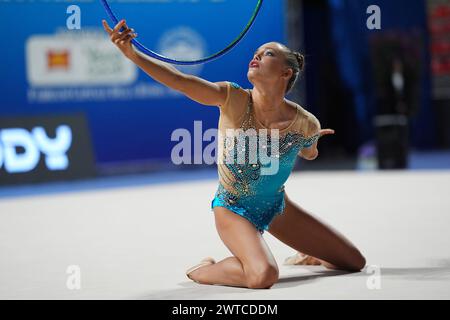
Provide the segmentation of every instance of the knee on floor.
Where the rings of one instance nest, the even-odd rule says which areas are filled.
[[[247,284],[248,288],[255,289],[264,289],[269,288],[278,281],[279,277],[279,272],[277,268],[273,266],[268,265],[260,268],[256,270],[251,271],[246,274]]]

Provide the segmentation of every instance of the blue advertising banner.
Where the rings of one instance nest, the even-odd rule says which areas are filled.
[[[96,0],[71,1],[57,0],[0,0],[0,18],[4,25],[12,27],[1,53],[0,117],[35,116],[45,114],[61,114],[79,112],[85,115],[92,140],[95,161],[98,166],[133,161],[169,163],[172,149],[176,142],[171,141],[171,133],[179,127],[194,132],[194,121],[202,121],[203,131],[217,126],[219,112],[217,108],[204,106],[192,101],[155,81],[124,57],[110,41],[101,24],[102,19],[109,20],[100,2]],[[257,0],[199,0],[195,1],[177,0],[166,1],[148,0],[115,0],[110,2],[117,15],[126,19],[129,26],[134,28],[139,35],[138,40],[156,52],[178,59],[195,59],[210,55],[226,46],[243,30],[255,7]],[[265,1],[259,15],[249,33],[230,53],[219,59],[206,64],[194,66],[177,66],[181,71],[202,77],[210,81],[234,81],[248,88],[247,70],[254,51],[265,42],[274,41],[285,42],[284,0],[271,0]]]

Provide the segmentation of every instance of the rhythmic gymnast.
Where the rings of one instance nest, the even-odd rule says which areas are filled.
[[[292,170],[297,156],[313,161],[318,155],[317,143],[320,137],[334,133],[333,129],[323,129],[315,116],[299,105],[284,98],[296,82],[304,64],[304,56],[277,42],[270,42],[259,47],[249,65],[247,76],[254,89],[246,90],[232,81],[211,82],[195,76],[182,73],[171,65],[153,58],[137,54],[130,41],[138,35],[122,20],[112,29],[103,19],[103,25],[111,40],[124,55],[155,80],[183,94],[200,104],[220,107],[218,160],[219,184],[211,204],[218,234],[233,255],[217,262],[210,256],[186,271],[187,278],[201,284],[218,285],[259,289],[272,287],[279,280],[279,268],[263,237],[263,232],[267,231],[282,242],[298,252],[299,257],[311,257],[310,264],[322,264],[327,268],[357,272],[364,268],[366,262],[364,257],[356,247],[340,233],[315,217],[290,199],[283,187]],[[263,164],[259,161],[255,163],[232,163],[223,160],[230,154],[239,155],[241,151],[236,149],[236,144],[229,151],[224,132],[228,129],[235,129],[244,132],[251,130],[270,132],[277,131],[279,135],[278,148],[279,167],[276,174],[262,175]],[[272,143],[270,134],[263,148],[271,149]],[[248,160],[248,150],[243,148],[244,158]],[[293,264],[304,261],[298,258]]]

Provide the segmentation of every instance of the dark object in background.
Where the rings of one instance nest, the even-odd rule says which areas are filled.
[[[393,115],[380,115],[375,117],[374,124],[376,131],[376,142],[378,166],[379,169],[403,169],[408,167],[409,133],[407,116],[391,114]]]
[[[438,140],[439,145],[445,148],[450,148],[450,38],[448,35],[450,28],[450,1],[434,0],[428,0],[427,5],[428,21],[430,36],[430,44],[432,87],[432,103],[437,115],[436,120],[437,120]]]
[[[420,104],[420,94],[421,72],[423,63],[421,57],[422,37],[420,32],[395,32],[389,31],[374,35],[371,39],[370,45],[371,49],[371,56],[375,81],[376,116],[374,120],[379,169],[403,169],[408,167],[409,140],[409,120],[417,115]]]
[[[438,116],[437,117],[438,142],[443,148],[450,148],[450,98],[446,99],[441,99],[443,100],[437,99],[433,100],[433,105],[435,109]],[[450,85],[448,89],[450,91]]]

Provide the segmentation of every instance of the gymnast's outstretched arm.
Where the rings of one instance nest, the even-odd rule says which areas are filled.
[[[121,51],[126,57],[132,61],[145,72],[156,81],[184,94],[191,99],[203,105],[220,106],[226,101],[227,95],[227,82],[210,82],[201,78],[183,73],[171,65],[153,58],[139,54],[132,46],[131,40],[137,36],[133,29],[127,27],[125,20],[121,20],[112,30],[104,19],[103,24],[105,30],[109,35],[111,40]],[[123,26],[124,30],[120,31]]]

